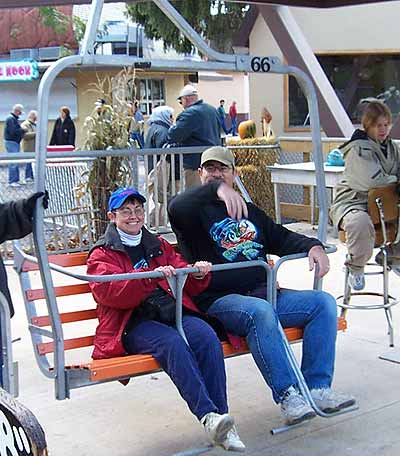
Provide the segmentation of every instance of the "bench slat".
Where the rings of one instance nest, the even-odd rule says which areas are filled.
[[[64,340],[64,350],[70,350],[85,347],[93,346],[94,341],[94,337],[93,335],[87,336],[70,339]],[[45,343],[41,343],[37,344],[38,352],[41,355],[49,354],[54,352],[54,342],[47,342]]]
[[[69,285],[54,287],[56,297],[70,296],[75,295],[81,294],[90,293],[91,291],[88,283],[79,284]],[[31,289],[25,291],[26,297],[28,301],[32,301],[41,299],[45,299],[45,294],[44,289]]]
[[[86,261],[88,252],[80,252],[76,253],[67,254],[49,255],[49,262],[65,267],[72,267],[86,265]],[[39,270],[38,264],[28,260],[24,260],[22,267],[22,272],[36,271]]]
[[[68,312],[60,314],[60,319],[62,323],[67,323],[97,319],[97,314],[96,309],[87,309],[89,310],[76,311],[72,312]],[[37,326],[42,327],[50,326],[50,317],[46,315],[47,316],[40,316],[32,317],[31,321],[33,325]]]

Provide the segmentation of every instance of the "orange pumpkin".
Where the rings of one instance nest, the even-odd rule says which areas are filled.
[[[241,122],[238,127],[238,132],[241,139],[252,138],[256,137],[256,125],[254,121],[252,120],[247,120]]]

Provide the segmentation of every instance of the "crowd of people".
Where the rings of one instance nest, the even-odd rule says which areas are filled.
[[[11,112],[5,121],[4,130],[4,144],[6,152],[12,154],[22,152],[35,152],[36,134],[38,115],[36,110],[30,110],[25,121],[21,121],[20,117],[24,114],[23,110],[24,108],[22,104],[15,104]],[[70,116],[70,109],[64,105],[59,111],[60,115],[57,119],[54,126],[49,145],[71,145],[75,147],[75,141],[76,133],[74,123]],[[8,185],[15,188],[19,187],[23,184],[28,184],[34,182],[34,176],[31,162],[25,164],[25,180],[20,180],[20,168],[18,164],[10,164],[8,167]]]

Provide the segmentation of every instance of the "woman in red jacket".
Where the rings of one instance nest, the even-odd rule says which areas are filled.
[[[166,278],[175,274],[175,268],[187,267],[186,263],[164,239],[155,236],[144,228],[144,198],[135,188],[120,188],[112,194],[109,201],[108,217],[111,222],[104,235],[89,253],[87,264],[89,274],[100,275],[156,271],[163,272],[164,278],[89,283],[96,303],[99,324],[96,330],[93,359],[120,356],[126,354],[151,354],[170,377],[193,413],[200,420],[213,444],[221,446],[227,450],[243,451],[245,447],[241,441],[234,426],[234,420],[227,412],[226,377],[222,349],[219,339],[211,327],[197,315],[199,311],[191,298],[204,290],[209,284],[211,263],[201,261],[194,264],[201,272],[189,275],[183,291],[183,324],[189,347],[174,327],[175,303]]]

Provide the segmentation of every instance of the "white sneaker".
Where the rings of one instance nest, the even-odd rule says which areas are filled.
[[[323,388],[319,389],[312,389],[310,392],[312,397],[316,404],[323,412],[328,413],[333,413],[345,408],[349,407],[355,404],[355,398],[350,395],[343,393],[334,391],[330,388]]]
[[[234,419],[228,414],[219,415],[218,413],[210,412],[203,417],[200,421],[203,424],[205,431],[212,443],[219,445],[222,445],[227,439],[229,431],[233,428],[234,424]]]
[[[241,440],[238,434],[235,426],[233,426],[229,431],[226,438],[222,443],[221,445],[225,450],[239,452],[244,452],[246,448],[244,444]]]
[[[34,179],[32,178],[26,178],[25,181],[26,184],[33,183],[34,181]]]
[[[285,423],[289,425],[297,424],[303,421],[313,419],[316,415],[314,411],[302,395],[292,386],[291,386],[284,395],[283,399],[280,404],[281,411],[285,419]]]
[[[21,186],[22,185],[18,182],[12,182],[14,183],[10,183],[9,186],[15,188],[17,188]]]
[[[356,291],[360,291],[364,289],[365,287],[365,277],[363,272],[357,273],[349,271],[349,283],[352,289]]]

